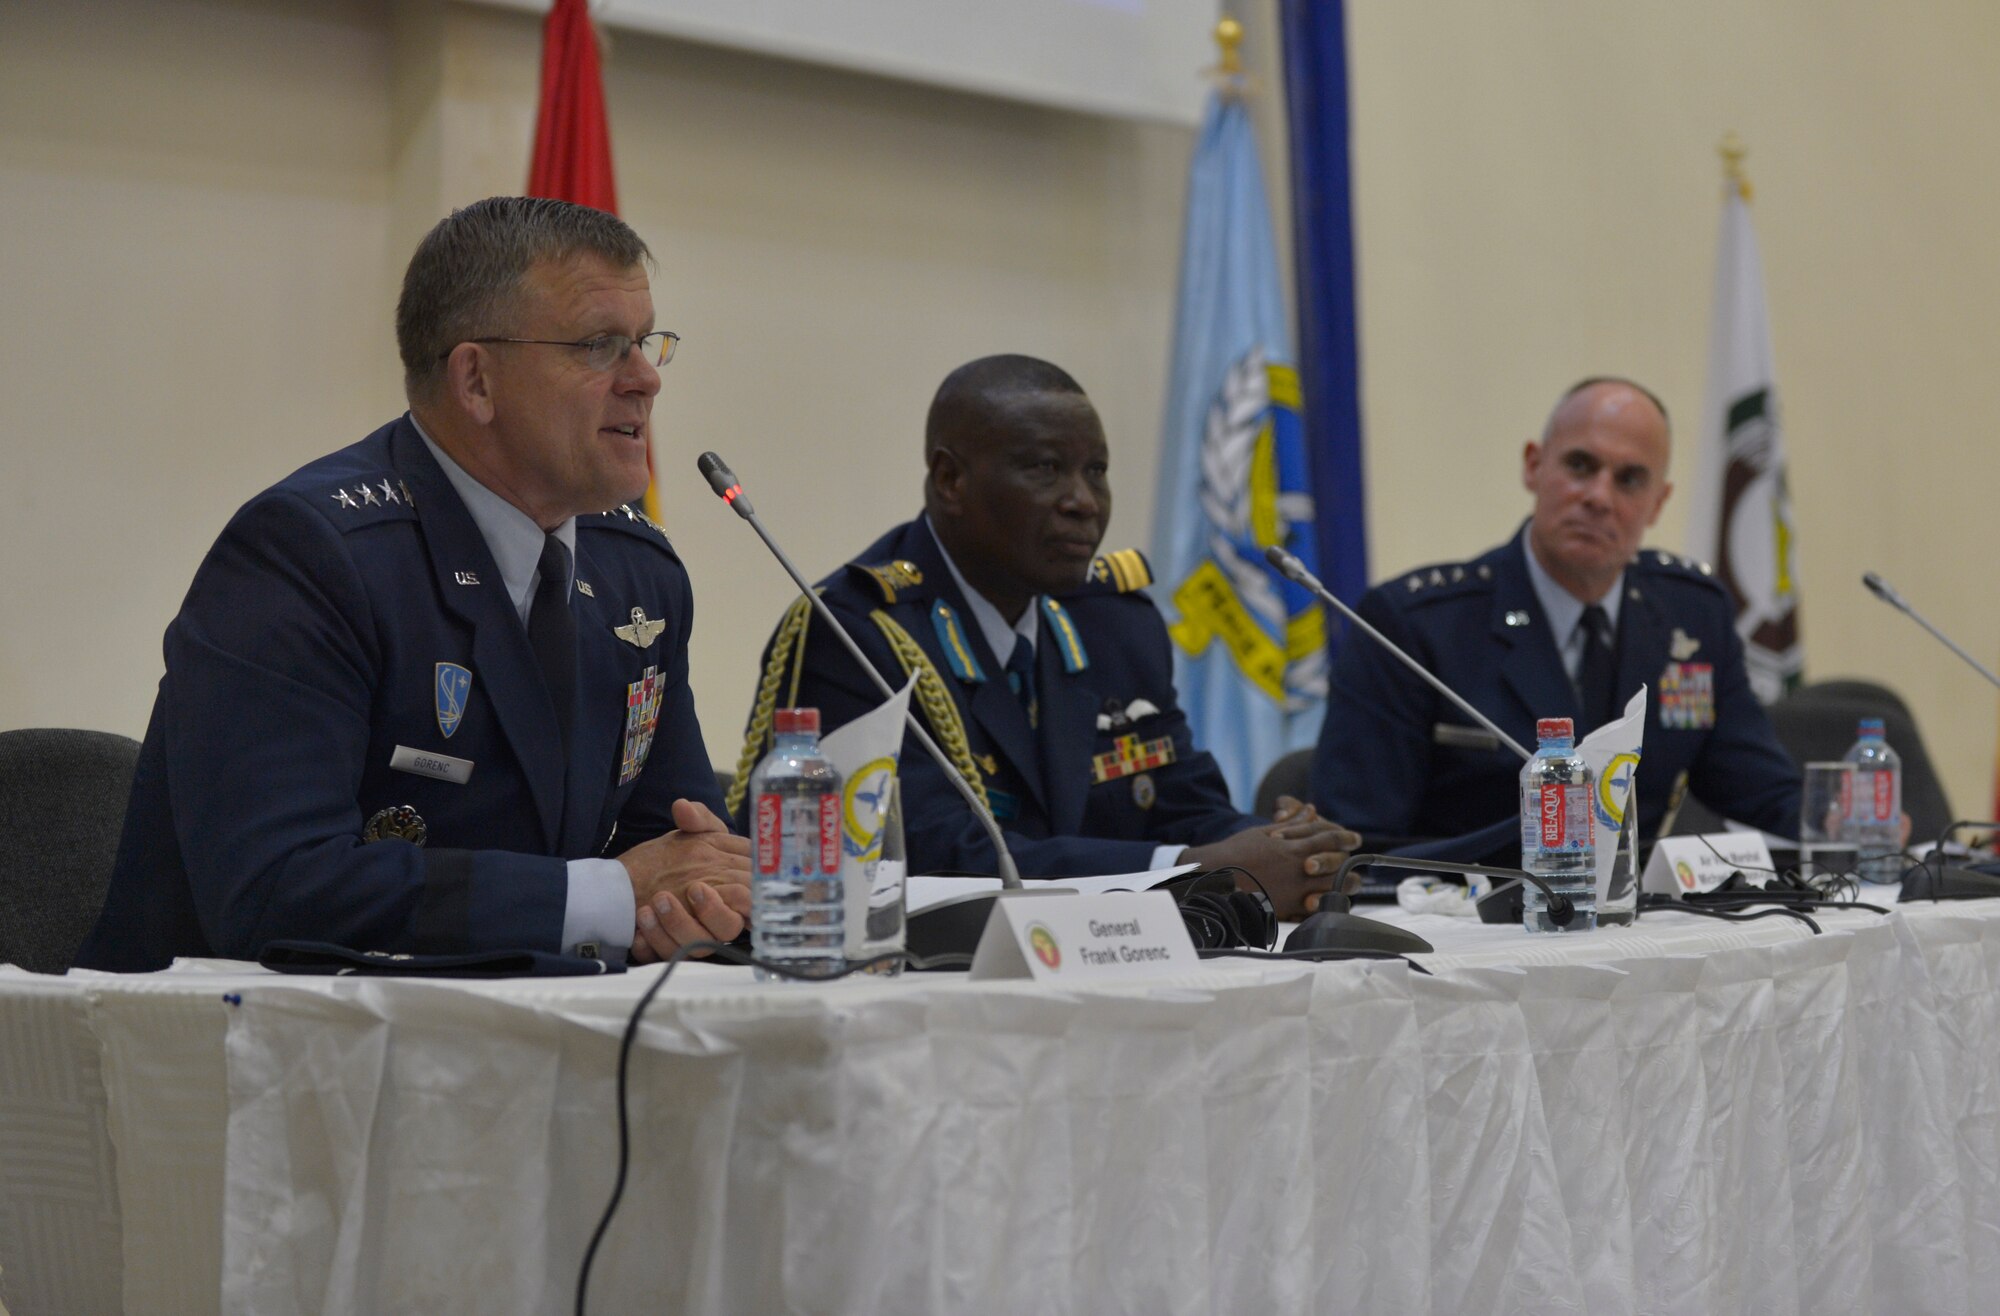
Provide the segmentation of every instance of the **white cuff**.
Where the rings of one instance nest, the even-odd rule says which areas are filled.
[[[1189,847],[1182,845],[1159,845],[1153,852],[1150,867],[1155,871],[1179,866],[1182,861],[1182,856]]]
[[[586,858],[567,861],[568,884],[560,948],[561,953],[574,954],[579,946],[594,944],[598,949],[597,959],[614,955],[621,961],[636,937],[636,900],[630,876],[621,861],[605,858]]]

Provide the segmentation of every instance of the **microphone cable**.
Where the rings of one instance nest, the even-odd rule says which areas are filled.
[[[585,1316],[588,1284],[596,1253],[622,1200],[628,1176],[630,1157],[630,1131],[628,1107],[628,1082],[630,1058],[636,1034],[644,1012],[681,963],[704,952],[728,962],[756,967],[783,978],[813,982],[832,982],[894,961],[905,961],[918,970],[945,966],[938,961],[964,959],[969,965],[970,957],[956,954],[924,958],[901,951],[888,952],[827,972],[807,971],[749,953],[727,943],[703,940],[684,944],[669,957],[661,974],[643,993],[631,1011],[621,1038],[616,1082],[618,1143],[617,1168],[612,1192],[592,1234],[579,1271],[574,1308],[575,1316]]]

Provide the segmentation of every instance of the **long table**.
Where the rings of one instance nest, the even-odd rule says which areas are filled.
[[[757,984],[738,968],[686,966],[652,1004],[633,1055],[631,1180],[592,1277],[591,1311],[1016,1313],[1563,1312],[1995,1312],[2000,1304],[2000,901],[1821,914],[1822,936],[1786,919],[1725,925],[1676,914],[1575,938],[1406,915],[1440,949],[1422,964],[1215,961],[1189,976],[1060,989],[929,975],[815,987]],[[0,973],[0,1303],[14,1316],[44,1313],[567,1312],[582,1252],[614,1179],[618,1037],[652,970],[609,979],[493,983],[287,978],[211,962],[141,977]]]

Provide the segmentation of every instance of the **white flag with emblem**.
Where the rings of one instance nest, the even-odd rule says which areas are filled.
[[[1688,552],[1714,565],[1734,604],[1751,684],[1762,702],[1773,702],[1799,681],[1805,664],[1800,630],[1793,522],[1760,256],[1748,209],[1749,188],[1733,158],[1725,195],[1717,267],[1707,383],[1688,527]]]
[[[846,956],[851,960],[863,959],[904,946],[904,864],[901,854],[883,854],[892,784],[897,777],[907,709],[916,681],[914,673],[895,696],[822,737],[821,750],[842,776],[842,871],[846,908]]]

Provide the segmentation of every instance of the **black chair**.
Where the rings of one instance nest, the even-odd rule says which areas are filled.
[[[1266,772],[1255,791],[1254,813],[1269,818],[1275,810],[1279,795],[1289,795],[1301,800],[1310,800],[1310,771],[1314,749],[1307,748],[1289,752],[1276,761]]]
[[[97,731],[37,728],[0,732],[0,961],[42,973],[63,973],[99,915],[109,881],[140,746],[125,736]]]
[[[1955,818],[1908,707],[1895,692],[1877,683],[1843,678],[1801,686],[1768,709],[1780,742],[1797,763],[1840,760],[1856,740],[1859,719],[1878,716],[1884,720],[1886,740],[1903,761],[1903,808],[1912,818],[1912,844],[1932,839]],[[1723,830],[1721,818],[1701,802],[1688,795],[1670,830],[1674,835],[1686,835]]]
[[[1902,806],[1912,819],[1912,844],[1933,839],[1956,818],[1909,708],[1898,694],[1883,685],[1859,680],[1832,680],[1803,686],[1771,706],[1770,713],[1780,742],[1798,763],[1840,760],[1855,741],[1859,719],[1876,716],[1883,720],[1887,743],[1900,756],[1902,769]]]

